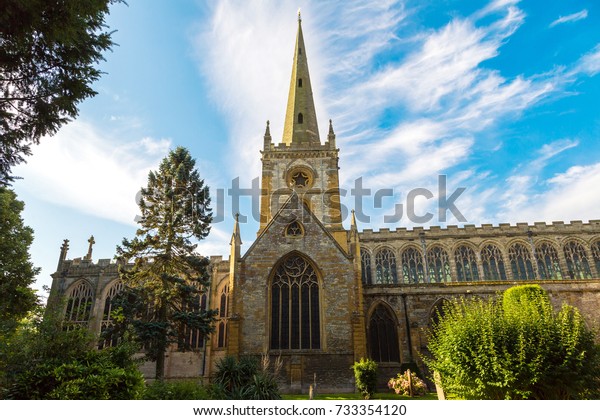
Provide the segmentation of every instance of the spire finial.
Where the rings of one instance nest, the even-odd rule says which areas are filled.
[[[302,19],[301,18],[301,10],[302,9],[298,8],[298,22],[300,23]]]
[[[238,246],[242,243],[241,240],[239,225],[239,218],[240,214],[236,212],[235,216],[235,220],[233,229],[232,238],[230,244],[231,245]]]
[[[69,241],[68,239],[64,239],[63,243],[60,249],[60,254],[57,269],[57,271],[59,271],[62,263],[66,260],[67,255],[69,248]]]
[[[266,125],[265,137],[269,137],[271,136],[270,131],[270,122],[271,121],[267,120]]]

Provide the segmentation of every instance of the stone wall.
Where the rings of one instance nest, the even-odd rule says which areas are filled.
[[[352,374],[350,370],[354,353],[352,314],[358,310],[359,298],[356,285],[358,277],[354,269],[353,259],[311,214],[305,218],[297,207],[283,208],[250,248],[240,262],[240,282],[233,287],[237,294],[236,303],[240,318],[240,354],[283,354],[285,362],[285,378],[283,382],[288,384],[288,389],[299,391],[305,389],[312,381],[314,372],[327,388],[337,386],[346,389],[352,388]],[[275,265],[289,253],[297,253],[310,261],[316,270],[319,282],[321,349],[307,351],[285,350],[269,350],[270,283]],[[303,222],[304,234],[300,237],[288,237],[283,233],[288,222],[297,218]]]

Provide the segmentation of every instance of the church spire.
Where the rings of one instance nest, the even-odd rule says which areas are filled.
[[[289,93],[284,128],[283,138],[282,142],[287,145],[320,145],[320,141],[311,84],[309,74],[308,65],[302,30],[300,13],[298,13],[298,27]]]

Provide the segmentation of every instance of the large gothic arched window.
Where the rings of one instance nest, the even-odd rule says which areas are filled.
[[[413,283],[423,283],[425,275],[424,270],[422,253],[416,248],[411,246],[402,252],[401,258],[402,268],[403,282],[408,284]]]
[[[571,279],[591,279],[592,275],[586,252],[582,245],[576,241],[570,241],[563,247],[567,266],[568,274]]]
[[[596,241],[592,246],[592,251],[593,259],[595,264],[597,275],[600,276],[600,241]]]
[[[558,253],[555,247],[551,244],[547,242],[543,242],[536,246],[536,256],[540,278],[545,280],[548,279],[562,279],[562,274],[560,266]]]
[[[455,252],[455,259],[457,271],[457,277],[458,281],[479,281],[479,276],[477,266],[476,256],[474,250],[470,247],[465,245],[461,245]]]
[[[364,284],[372,284],[371,263],[371,256],[368,250],[363,248],[361,251],[361,268],[362,280]]]
[[[115,297],[123,290],[124,286],[123,282],[117,281],[111,285],[106,294],[104,304],[104,308],[103,315],[101,323],[101,334],[113,324],[112,311],[114,310],[113,305]],[[118,340],[114,338],[102,340],[99,344],[99,349],[106,347],[110,347],[114,346],[118,344]]]
[[[65,329],[70,329],[78,327],[87,327],[88,322],[90,317],[93,303],[93,293],[92,289],[88,283],[84,281],[80,281],[73,287],[72,287],[68,296],[67,305],[64,318],[65,324]]]
[[[319,286],[316,272],[312,265],[303,257],[295,253],[286,257],[276,266],[271,285],[271,349],[320,349],[321,345],[320,336],[320,319]]]
[[[397,284],[398,282],[397,278],[396,263],[395,257],[393,253],[390,249],[383,249],[378,251],[375,258],[376,262],[376,279],[375,283],[380,284]]]
[[[373,312],[369,320],[368,329],[370,358],[377,362],[400,362],[397,331],[395,317],[385,305],[379,303]]]
[[[481,251],[481,256],[484,280],[507,280],[504,262],[500,249],[496,246],[490,244],[484,247]]]
[[[513,277],[516,280],[531,280],[536,279],[532,262],[531,254],[525,245],[517,243],[511,246],[508,251]]]
[[[430,282],[450,282],[452,279],[448,255],[445,250],[438,246],[432,246],[427,252],[427,263],[429,271],[429,276]]]

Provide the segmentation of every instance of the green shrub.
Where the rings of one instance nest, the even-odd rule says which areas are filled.
[[[354,371],[356,386],[357,390],[362,395],[364,399],[370,399],[376,391],[377,381],[377,364],[373,360],[360,358],[360,361],[354,363],[352,367]]]
[[[502,296],[502,308],[505,314],[515,313],[518,317],[522,312],[525,307],[529,307],[538,311],[546,309],[545,306],[550,305],[548,293],[539,285],[522,285],[518,286],[513,286],[505,291]]]
[[[430,370],[439,372],[444,390],[461,398],[472,399],[577,399],[598,397],[600,388],[600,349],[594,340],[594,334],[586,325],[579,311],[565,304],[558,313],[553,310],[545,292],[537,287],[519,287],[505,291],[502,301],[459,300],[446,306],[444,315],[434,328],[427,347],[433,356],[424,358]]]
[[[2,397],[9,399],[137,399],[142,396],[144,388],[144,380],[138,368],[138,362],[133,358],[136,348],[129,344],[124,343],[116,347],[98,351],[93,349],[97,339],[87,329],[77,328],[67,331],[63,330],[61,311],[48,310],[43,319],[37,317],[20,326],[5,344],[4,350],[0,356],[0,365],[2,384]]]
[[[428,390],[426,384],[413,372],[408,370],[403,373],[398,373],[397,377],[391,378],[388,382],[388,388],[392,389],[396,394],[406,396],[417,396],[425,395]],[[410,373],[410,383],[409,380],[409,371]],[[412,387],[412,395],[411,394],[411,385]]]
[[[208,399],[209,395],[207,389],[196,381],[192,380],[168,381],[159,381],[157,380],[147,385],[144,394],[143,399],[148,400],[199,400]]]
[[[137,364],[131,360],[132,352],[125,345],[100,351],[90,350],[67,362],[59,358],[47,359],[31,365],[28,369],[17,374],[7,389],[6,397],[12,399],[49,399],[72,400],[76,399],[95,400],[128,400],[141,398],[144,390],[144,379],[138,368]]]

